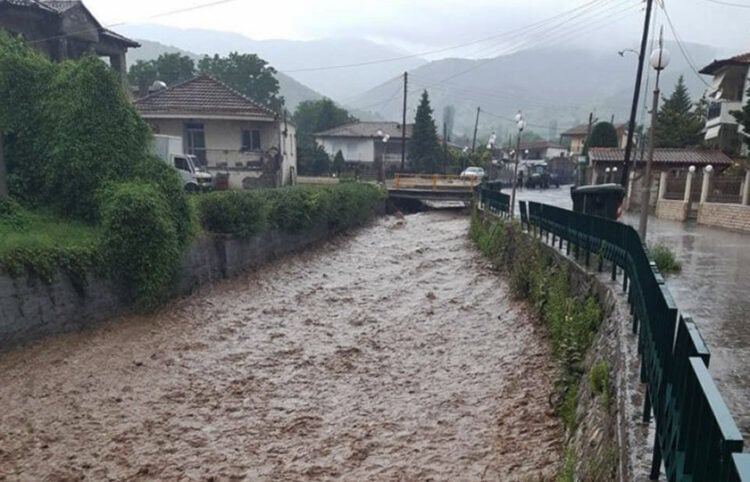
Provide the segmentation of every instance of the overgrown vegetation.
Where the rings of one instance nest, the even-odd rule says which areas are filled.
[[[649,251],[660,272],[665,275],[681,273],[682,266],[680,262],[676,260],[676,257],[670,248],[662,244],[649,246]]]
[[[589,375],[589,381],[592,395],[599,397],[605,405],[609,405],[609,371],[607,362],[603,360],[593,365],[590,370]]]

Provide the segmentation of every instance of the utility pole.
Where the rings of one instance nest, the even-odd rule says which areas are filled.
[[[653,5],[653,0],[646,0],[646,10],[638,63],[638,67],[635,84],[630,116],[628,126],[627,142],[625,148],[625,152],[622,172],[621,177],[621,185],[627,189],[628,178],[630,165],[630,159],[632,151],[632,145],[635,127],[638,104],[647,45],[648,35],[652,9]]]
[[[403,107],[402,130],[401,160],[401,172],[405,172],[405,165],[406,143],[406,122],[407,100],[407,92],[408,76],[408,72],[404,72],[404,84]]]
[[[478,126],[480,111],[480,107],[477,107],[477,112],[474,131],[473,135],[473,139],[471,152],[474,153],[475,151],[477,134]]]
[[[447,124],[443,121],[443,174],[446,175],[447,173],[448,151],[447,148]]]
[[[649,212],[651,184],[651,173],[656,137],[656,132],[658,116],[658,108],[660,91],[659,87],[660,73],[669,61],[669,55],[663,56],[665,52],[663,45],[663,26],[660,31],[658,55],[654,67],[656,71],[656,79],[655,88],[653,94],[653,100],[651,116],[651,124],[648,153],[643,180],[643,185],[642,189],[639,225],[639,232],[642,243],[646,242],[648,216]],[[650,60],[653,66],[655,51]]]
[[[583,148],[585,152],[586,156],[588,156],[588,148],[587,150],[589,140],[591,133],[594,120],[593,116],[593,112],[590,112],[589,117],[587,129],[586,139],[585,139]],[[581,169],[581,165],[579,164],[579,177],[578,181],[580,186],[586,185],[586,174],[587,174],[585,169]]]

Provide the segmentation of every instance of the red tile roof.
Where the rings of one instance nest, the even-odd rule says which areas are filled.
[[[563,132],[560,136],[566,137],[570,137],[583,136],[587,135],[588,131],[588,124],[581,124]],[[626,124],[615,124],[614,126],[617,131],[624,130],[627,128]]]
[[[750,51],[727,59],[715,60],[710,64],[700,70],[699,73],[703,74],[712,75],[714,74],[723,67],[728,66],[739,66],[746,65],[750,64]]]
[[[190,80],[151,94],[135,101],[134,105],[144,118],[176,117],[181,118],[204,118],[208,117],[273,121],[277,116],[273,111],[254,102],[220,81],[206,75],[201,75]]]
[[[686,149],[658,148],[654,150],[654,162],[659,163],[671,164],[704,165],[732,165],[732,160],[722,152],[717,150],[699,149]],[[614,148],[591,148],[589,151],[589,156],[592,162],[624,162],[624,149]]]
[[[385,136],[386,134],[394,138],[402,138],[401,124],[396,122],[355,122],[313,134],[317,137],[338,137],[361,138],[374,138],[379,136],[376,132],[381,131]],[[413,124],[406,124],[406,139],[411,138],[413,128]]]

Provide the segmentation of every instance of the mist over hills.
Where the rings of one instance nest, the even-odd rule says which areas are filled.
[[[435,61],[411,71],[409,81],[408,117],[413,119],[422,89],[428,89],[436,121],[441,123],[443,108],[452,104],[456,110],[454,134],[469,137],[472,132],[478,105],[486,114],[480,116],[480,133],[486,134],[494,130],[502,139],[515,130],[515,123],[512,119],[518,110],[522,110],[530,130],[553,140],[564,130],[587,121],[590,111],[600,120],[609,120],[614,116],[615,122],[625,122],[629,115],[638,56],[576,49],[548,48],[521,52],[489,60],[449,59]],[[393,96],[402,80],[399,76],[349,101],[348,105],[371,113],[376,117],[400,119],[402,107],[402,95]],[[670,94],[679,76],[683,75],[688,88],[695,101],[704,93],[705,85],[693,72],[675,45],[667,43],[665,47],[672,52],[672,62],[662,74],[660,83],[663,96]],[[694,62],[699,69],[721,54],[717,48],[692,44],[687,46]],[[642,94],[640,105],[650,104],[654,83],[654,70],[643,76],[645,89],[646,75],[650,76],[647,95]]]
[[[133,38],[144,39],[179,48],[200,55],[227,54],[233,51],[256,54],[270,63],[273,67],[282,72],[289,70],[294,79],[322,94],[337,100],[351,97],[374,87],[391,77],[425,64],[425,59],[412,58],[345,69],[308,71],[296,71],[302,69],[375,61],[406,56],[406,52],[362,39],[352,38],[335,38],[307,41],[275,40],[254,40],[239,34],[197,29],[183,29],[158,25],[135,25],[120,27],[121,33]]]
[[[129,60],[156,58],[160,53],[178,51],[197,58],[205,54],[225,54],[231,51],[257,54],[280,71],[278,77],[288,108],[293,111],[300,101],[330,97],[364,120],[401,120],[404,70],[409,71],[408,120],[413,120],[422,89],[428,89],[437,124],[441,123],[444,106],[452,105],[456,110],[453,136],[471,137],[477,106],[482,108],[479,126],[480,138],[494,131],[502,139],[515,132],[513,117],[518,110],[523,110],[529,129],[549,139],[556,139],[563,130],[587,121],[590,111],[600,120],[625,121],[629,115],[638,56],[629,52],[620,57],[615,50],[551,47],[523,51],[490,59],[448,58],[429,62],[416,57],[347,68],[290,72],[301,68],[371,62],[403,56],[404,52],[364,40],[342,38],[308,41],[269,40],[256,41],[235,33],[145,25],[123,28],[125,34],[144,39],[142,48],[131,50]],[[661,88],[664,95],[670,95],[679,75],[683,75],[692,97],[697,100],[705,89],[705,84],[691,69],[676,44],[667,42],[666,46],[672,53],[672,62],[662,74]],[[697,69],[729,53],[718,48],[696,44],[684,44]],[[640,106],[649,105],[655,72],[649,68],[644,83]],[[638,118],[648,124],[648,115]],[[649,76],[648,93],[644,84]]]

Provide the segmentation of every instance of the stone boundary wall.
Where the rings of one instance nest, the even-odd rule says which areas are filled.
[[[83,329],[105,320],[131,312],[133,307],[123,296],[116,282],[90,273],[88,277],[88,285],[83,293],[78,293],[65,272],[59,271],[52,283],[47,284],[30,274],[17,278],[0,271],[0,352],[44,336]],[[303,249],[329,238],[338,232],[330,230],[326,225],[319,225],[298,234],[292,234],[272,230],[244,240],[218,235],[207,236],[195,240],[183,256],[181,273],[173,294],[177,296],[188,295],[201,285],[232,277],[262,265],[285,254]]]
[[[735,231],[750,233],[750,206],[738,204],[712,203],[705,202],[699,205],[698,214],[698,224],[724,228]]]
[[[662,219],[678,221],[685,221],[687,218],[687,212],[688,202],[677,200],[673,200],[659,199],[656,208],[656,217]]]

